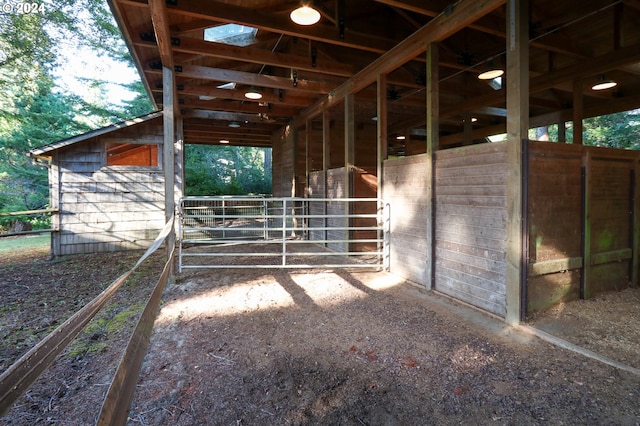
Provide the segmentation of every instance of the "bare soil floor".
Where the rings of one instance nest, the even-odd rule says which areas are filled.
[[[640,425],[640,377],[558,347],[506,326],[497,320],[432,293],[425,292],[386,273],[349,270],[317,270],[295,271],[221,269],[217,270],[190,270],[177,276],[176,283],[167,288],[129,415],[129,425],[294,425],[313,424],[368,425],[492,424]],[[136,315],[111,323],[133,301],[144,302],[161,269],[161,259],[155,257],[107,310],[102,326],[82,334],[72,346],[8,413],[0,419],[0,424],[50,424],[81,425],[93,423]],[[0,259],[0,296],[2,300],[0,371],[5,369],[26,349],[135,262],[140,253],[81,256],[52,263],[39,253],[12,259]],[[565,304],[533,320],[533,325],[639,369],[640,331],[638,288],[593,299]],[[626,311],[615,302],[631,303]]]

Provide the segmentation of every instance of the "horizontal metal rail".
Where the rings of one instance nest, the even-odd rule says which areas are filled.
[[[178,232],[178,257],[179,269],[209,268],[296,268],[383,267],[386,250],[386,235],[382,201],[375,198],[301,198],[229,197],[185,197],[180,200]]]

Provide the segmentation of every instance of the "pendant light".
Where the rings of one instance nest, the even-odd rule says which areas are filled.
[[[504,70],[498,66],[494,66],[494,57],[488,59],[487,66],[486,70],[478,75],[478,79],[483,80],[492,80],[496,78],[500,77],[504,74]]]
[[[609,89],[614,87],[617,86],[617,82],[611,80],[606,79],[605,74],[601,75],[599,80],[596,84],[591,87],[592,90],[597,91]]]
[[[256,87],[252,86],[251,86],[249,90],[246,91],[244,95],[247,99],[256,100],[262,99],[263,95],[262,94]]]
[[[301,6],[294,10],[290,13],[290,17],[293,22],[299,25],[307,26],[312,25],[316,23],[320,20],[320,14],[317,10],[312,7],[307,3],[302,3]]]

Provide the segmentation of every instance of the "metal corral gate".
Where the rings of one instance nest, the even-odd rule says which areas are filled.
[[[180,200],[178,234],[179,256],[179,271],[188,268],[305,268],[386,267],[388,252],[385,209],[381,200],[372,198],[319,199],[315,198],[279,198],[222,196],[218,197],[185,197]]]

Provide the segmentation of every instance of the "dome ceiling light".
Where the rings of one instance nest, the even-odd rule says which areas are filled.
[[[257,100],[262,99],[263,95],[262,94],[256,87],[252,86],[251,87],[247,92],[246,90],[245,94],[244,94],[247,99],[253,100]]]
[[[317,23],[320,19],[320,13],[315,9],[307,4],[303,3],[301,6],[294,10],[290,13],[290,17],[293,22],[299,25],[309,26]]]
[[[605,75],[601,75],[599,80],[596,84],[591,87],[592,90],[597,91],[609,89],[614,87],[617,86],[617,82],[611,80],[606,79]]]

